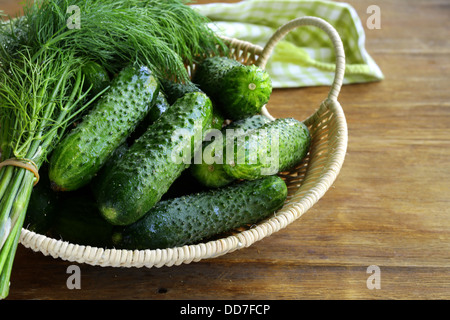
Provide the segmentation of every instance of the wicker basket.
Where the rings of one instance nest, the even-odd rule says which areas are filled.
[[[345,58],[343,46],[340,37],[334,28],[322,19],[314,17],[302,17],[289,22],[278,29],[264,48],[236,39],[224,38],[230,47],[233,58],[246,64],[255,64],[264,68],[269,57],[276,44],[289,32],[297,27],[307,25],[319,27],[326,32],[332,41],[336,55],[336,65],[335,78],[328,96],[314,113],[304,121],[310,130],[312,139],[310,152],[303,162],[289,172],[279,175],[286,180],[289,192],[285,205],[271,217],[245,230],[236,230],[232,234],[219,239],[193,245],[165,249],[145,250],[126,250],[110,249],[79,245],[51,238],[23,229],[21,235],[20,242],[26,247],[43,254],[69,261],[107,267],[156,267],[180,265],[220,256],[233,251],[247,247],[260,240],[284,228],[299,218],[321,198],[336,179],[343,163],[347,147],[347,125],[343,111],[337,99],[343,81],[345,66]],[[272,118],[265,106],[262,113]]]

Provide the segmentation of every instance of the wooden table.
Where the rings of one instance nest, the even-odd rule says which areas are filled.
[[[81,289],[68,289],[66,282],[70,274],[66,270],[75,263],[53,259],[19,246],[11,279],[10,300],[31,299],[266,299],[281,300],[326,299],[450,299],[450,124],[450,47],[449,26],[450,6],[447,0],[350,0],[364,23],[369,16],[366,11],[369,5],[376,4],[381,8],[381,29],[366,29],[366,47],[385,74],[386,79],[382,82],[344,86],[339,99],[346,114],[349,130],[349,144],[345,163],[335,184],[311,210],[285,229],[245,249],[217,258],[179,266],[147,269],[106,268],[77,264],[81,272]],[[292,116],[300,120],[314,111],[328,92],[326,86],[296,89],[274,90],[269,109],[275,117]],[[380,288],[369,288],[368,279],[372,274],[369,266],[377,266]],[[10,13],[16,12],[19,1],[0,0],[0,7]]]

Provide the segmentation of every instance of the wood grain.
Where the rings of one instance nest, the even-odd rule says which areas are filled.
[[[78,264],[81,269],[81,290],[68,290],[66,268],[72,264],[19,247],[11,280],[10,300],[35,299],[281,299],[292,300],[315,299],[450,299],[450,102],[449,57],[450,49],[449,28],[450,4],[444,0],[349,0],[364,22],[368,15],[365,11],[369,5],[378,4],[382,13],[381,30],[366,30],[366,48],[385,73],[386,79],[380,82],[344,86],[339,99],[346,114],[349,130],[349,145],[345,163],[335,184],[318,203],[300,219],[283,230],[249,247],[221,257],[180,266],[146,269],[104,268]],[[312,113],[329,91],[325,87],[274,90],[269,107],[275,117],[291,116],[301,120]],[[367,286],[369,265],[379,266],[381,273],[381,289],[369,290]],[[18,2],[2,0],[0,8],[12,13],[19,7]],[[208,3],[213,1],[203,0],[197,2]]]

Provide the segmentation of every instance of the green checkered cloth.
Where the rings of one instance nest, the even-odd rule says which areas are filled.
[[[340,2],[316,0],[246,0],[236,3],[215,3],[192,6],[211,20],[211,27],[217,34],[248,41],[264,47],[277,28],[293,19],[305,16],[313,16],[321,18],[329,22],[339,33],[344,45],[346,56],[346,72],[343,84],[359,83],[382,80],[384,75],[378,66],[365,49],[365,32],[361,21],[353,7],[345,3]],[[276,46],[265,68],[271,76],[274,88],[299,87],[310,86],[329,85],[334,81],[335,55],[331,41],[325,32],[316,27],[307,26],[298,28],[292,31],[281,41]]]

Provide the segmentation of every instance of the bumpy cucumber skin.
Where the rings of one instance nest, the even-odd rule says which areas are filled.
[[[192,79],[193,83],[197,84],[200,88],[215,99],[214,97],[218,95],[220,88],[220,84],[222,80],[231,69],[238,67],[240,67],[242,64],[235,60],[229,58],[216,56],[214,57],[207,58],[197,65],[197,69],[194,74]]]
[[[129,67],[121,72],[111,85],[109,90],[96,105],[70,133],[58,144],[51,157],[50,161],[49,176],[54,189],[64,191],[75,190],[89,183],[117,147],[123,143],[149,111],[159,91],[159,82],[146,67],[137,68]]]
[[[165,95],[169,104],[170,105],[174,103],[178,99],[184,96],[185,94],[193,92],[203,92],[192,82],[182,83],[167,79],[161,79],[161,85]],[[213,106],[213,113],[211,127],[212,128],[220,130],[225,120],[223,116],[215,106]]]
[[[259,128],[272,120],[263,115],[261,115],[257,114],[240,120],[234,121],[227,125],[224,129],[241,129],[245,132],[246,132],[253,129]]]
[[[204,60],[198,67],[193,77],[193,82],[199,85],[200,89],[210,96],[216,106],[217,105],[224,117],[231,120],[239,120],[260,113],[262,108],[269,100],[272,90],[272,82],[270,77],[266,71],[254,65],[246,66],[235,60],[225,57],[220,57],[216,56]]]
[[[193,138],[199,135],[200,143],[204,133],[210,126],[212,110],[211,100],[203,93],[198,92],[187,94],[178,100],[143,134],[111,168],[106,175],[99,177],[99,189],[97,193],[97,199],[101,213],[106,220],[115,225],[128,225],[139,219],[152,207],[157,203],[172,184],[190,164],[190,162],[172,160],[172,153],[180,147],[190,148],[192,157],[199,147]],[[189,139],[172,140],[173,133],[180,129],[188,134]]]
[[[235,178],[227,173],[224,169],[223,164],[223,160],[219,163],[213,163],[209,164],[205,162],[204,153],[209,144],[211,147],[211,157],[214,157],[214,150],[208,141],[204,141],[202,149],[202,163],[195,163],[190,167],[190,171],[193,177],[200,183],[206,187],[211,188],[218,188],[229,184],[235,180]],[[244,119],[232,122],[223,128],[222,132],[225,136],[227,129],[240,129],[244,133],[250,130],[258,128],[269,122],[270,119],[262,115],[255,115]]]
[[[308,128],[304,123],[292,118],[280,118],[270,122],[257,129],[251,130],[244,134],[247,139],[234,139],[234,161],[227,163],[224,160],[224,171],[229,175],[237,179],[243,179],[250,180],[257,179],[269,174],[274,174],[288,170],[292,168],[300,162],[306,155],[309,149],[311,138]],[[276,157],[275,145],[272,145],[272,137],[276,137],[278,133],[278,157]],[[260,155],[267,155],[267,159],[263,162]],[[244,158],[240,157],[242,154]]]
[[[215,235],[243,226],[256,223],[269,216],[283,206],[287,196],[287,187],[284,181],[277,176],[271,176],[258,180],[241,182],[222,188],[168,200],[162,201],[155,206],[141,219],[135,223],[117,231],[113,236],[113,241],[116,247],[128,249],[160,249],[192,244]]]

